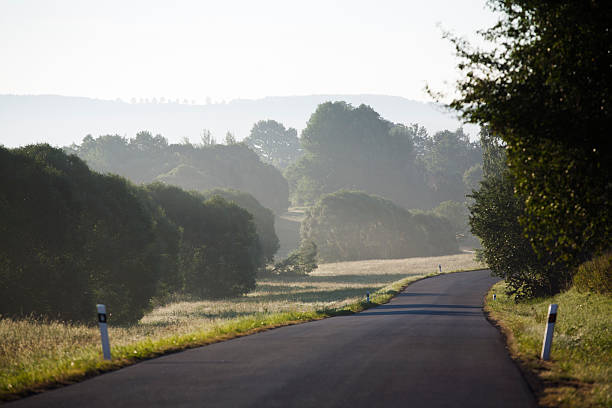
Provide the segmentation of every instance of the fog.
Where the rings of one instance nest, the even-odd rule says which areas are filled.
[[[186,138],[198,143],[203,129],[208,129],[219,142],[229,130],[239,141],[247,137],[254,124],[260,120],[272,119],[301,131],[318,104],[328,101],[346,101],[356,106],[363,103],[371,106],[387,119],[397,123],[417,123],[434,133],[441,130],[458,128],[462,124],[456,117],[438,105],[410,100],[405,98],[380,95],[321,95],[265,98],[250,100],[235,100],[228,103],[213,103],[206,105],[189,104],[172,102],[156,103],[151,102],[135,103],[77,97],[0,95],[0,143],[10,148],[32,143],[45,142],[58,147],[80,142],[88,134],[95,136],[110,134],[132,136],[142,129],[163,135],[171,142],[180,142]],[[467,125],[465,131],[473,136],[478,132],[474,127]]]

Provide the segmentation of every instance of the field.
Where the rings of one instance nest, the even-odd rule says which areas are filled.
[[[311,320],[364,309],[365,292],[371,292],[373,304],[385,302],[404,285],[423,276],[438,272],[438,263],[447,272],[482,268],[469,253],[440,257],[366,261],[323,264],[308,277],[273,277],[259,280],[256,290],[243,297],[216,301],[178,301],[155,309],[134,326],[115,328],[112,324],[112,305],[108,305],[109,316],[109,332],[112,348],[113,362],[102,361],[98,327],[50,321],[41,321],[33,318],[16,321],[8,319],[0,319],[0,398],[6,399],[65,383],[69,383],[102,372],[130,364],[141,359],[297,322]]]
[[[612,300],[610,296],[592,293],[579,293],[575,288],[550,298],[538,299],[517,303],[505,294],[504,283],[500,282],[491,289],[497,293],[497,301],[492,301],[489,295],[485,308],[502,327],[508,338],[508,344],[513,355],[521,362],[524,369],[531,373],[541,406],[550,407],[612,407]],[[543,362],[539,360],[547,317],[548,305],[555,302],[559,306],[552,347],[550,362]]]

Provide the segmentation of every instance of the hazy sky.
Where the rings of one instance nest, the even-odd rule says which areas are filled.
[[[151,98],[189,99],[203,102],[210,96],[213,100],[287,95],[372,93],[402,96],[418,100],[430,100],[423,90],[426,82],[436,89],[445,89],[444,81],[451,82],[456,78],[456,63],[451,45],[441,38],[441,30],[436,24],[469,38],[479,29],[491,26],[495,18],[485,6],[485,0],[419,0],[274,1],[264,0],[167,1],[145,0],[100,1],[76,0],[0,0],[0,94],[54,94],[112,99]]]

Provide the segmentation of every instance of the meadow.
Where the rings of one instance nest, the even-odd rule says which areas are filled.
[[[20,320],[0,319],[0,399],[9,399],[59,385],[69,383],[148,358],[280,326],[363,310],[367,307],[386,302],[404,286],[425,276],[438,273],[438,264],[442,265],[442,273],[483,268],[470,253],[439,257],[360,261],[323,264],[309,276],[276,276],[259,279],[255,291],[241,297],[221,300],[199,300],[179,299],[154,309],[135,325],[119,327],[112,324],[112,305],[107,305],[109,314],[109,333],[113,358],[110,362],[102,360],[99,333],[97,325],[83,325],[57,321],[41,320],[34,317]],[[370,305],[364,303],[366,291],[372,293]]]
[[[511,353],[520,363],[531,379],[532,387],[536,388],[540,406],[548,407],[612,407],[612,296],[588,292],[580,293],[576,287],[552,297],[529,300],[516,303],[512,297],[505,294],[505,282],[499,282],[491,289],[484,308],[500,326],[506,335]],[[552,302],[559,305],[551,352],[551,361],[547,362],[539,359],[547,319],[548,307]],[[497,300],[493,301],[491,295],[494,291],[497,295]]]

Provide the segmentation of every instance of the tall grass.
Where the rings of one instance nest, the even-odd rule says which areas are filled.
[[[574,288],[553,297],[517,302],[505,294],[505,283],[501,282],[492,287],[492,292],[497,292],[497,300],[493,301],[488,295],[485,308],[491,315],[505,330],[509,338],[509,345],[512,352],[524,364],[527,369],[535,373],[541,385],[538,395],[540,405],[548,407],[612,407],[612,296],[593,293],[581,293]],[[551,362],[543,362],[539,360],[547,318],[548,304],[555,303],[559,305],[551,353]]]
[[[100,372],[124,366],[145,358],[193,347],[274,327],[360,310],[367,306],[363,302],[366,292],[371,292],[373,304],[385,302],[404,285],[411,281],[436,272],[440,263],[444,272],[482,268],[473,258],[472,253],[440,257],[324,264],[308,277],[273,277],[259,280],[255,291],[243,297],[220,300],[179,300],[156,308],[133,326],[119,327],[112,325],[112,305],[107,305],[109,313],[109,332],[112,348],[113,359],[110,363],[102,360],[97,327],[31,318],[20,320],[0,319],[0,398],[8,399],[59,384],[73,382]]]

